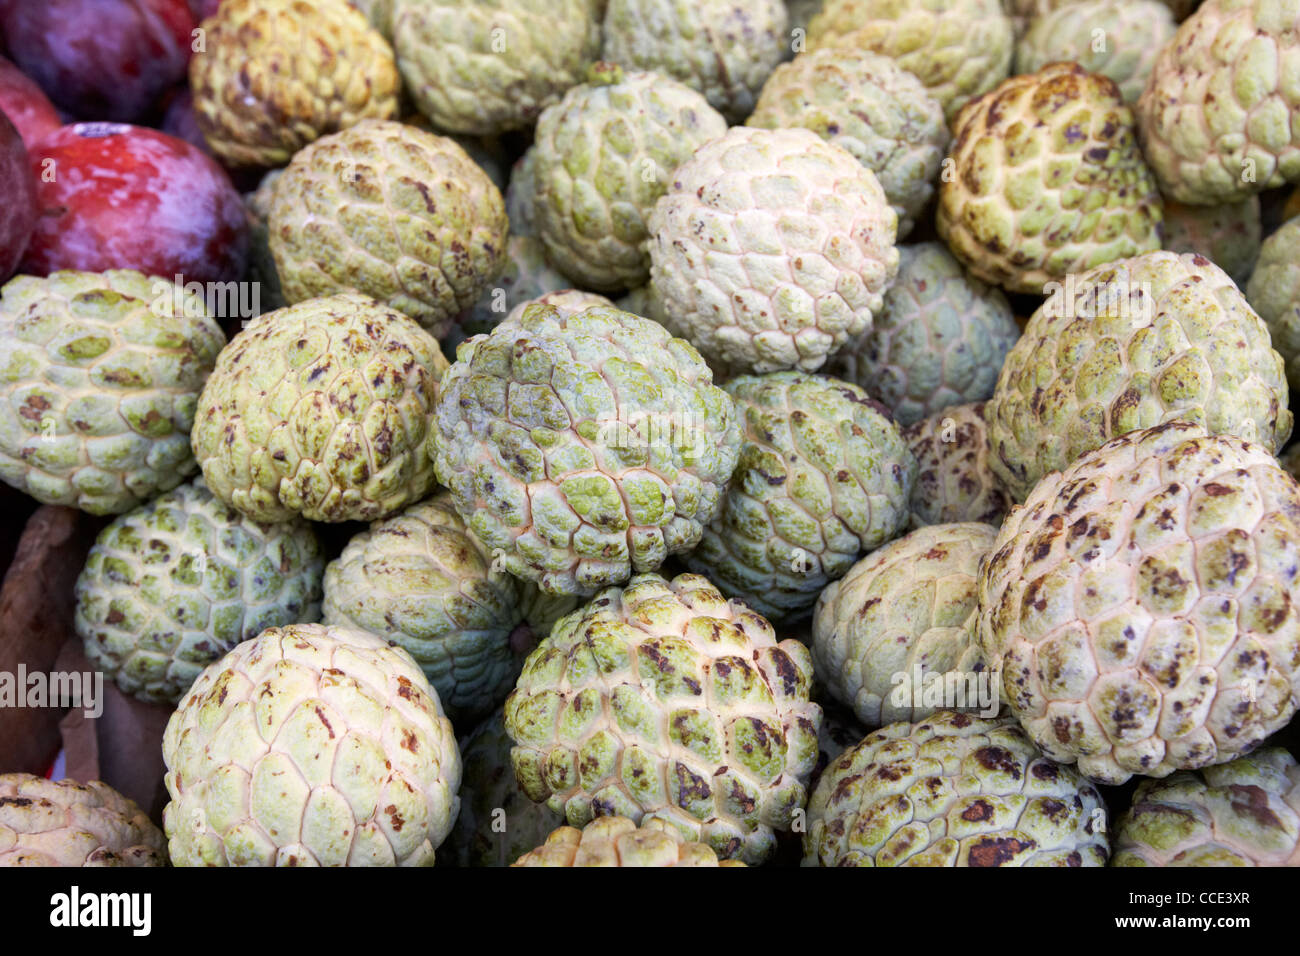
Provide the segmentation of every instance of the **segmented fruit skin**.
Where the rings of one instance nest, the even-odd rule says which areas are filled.
[[[991,468],[989,441],[983,402],[947,408],[906,428],[902,434],[918,464],[918,474],[911,501],[912,527],[963,522],[980,522],[998,527],[1013,503]]]
[[[1259,196],[1251,196],[1243,201],[1213,206],[1193,206],[1170,201],[1164,202],[1164,249],[1178,253],[1198,253],[1213,262],[1226,272],[1241,289],[1245,290],[1261,251],[1262,222]]]
[[[929,204],[950,137],[942,107],[916,78],[890,58],[862,50],[827,48],[809,51],[778,67],[766,84],[746,125],[768,129],[805,128],[846,149],[876,175],[898,218],[898,239],[907,235]]]
[[[860,388],[829,377],[796,372],[732,378],[723,387],[734,399],[744,429],[740,456],[718,518],[707,527],[699,545],[685,557],[686,568],[710,579],[724,594],[738,598],[776,624],[807,616],[825,585],[846,573],[860,555],[880,546],[905,530],[917,468],[895,422]]]
[[[626,817],[600,817],[581,829],[563,826],[551,833],[542,845],[521,857],[514,865],[520,867],[579,867],[602,866],[627,867],[695,867],[744,866],[743,862],[732,860],[719,861],[713,849],[702,843],[685,841],[672,825],[658,820],[649,820],[640,827]]]
[[[373,520],[387,516],[426,496],[435,482],[425,446],[440,379],[448,364],[434,339],[411,319],[356,292],[308,300],[252,319],[221,354],[200,398],[191,440],[208,486],[217,497],[258,521],[277,522],[299,515],[315,521]]]
[[[1131,105],[1139,98],[1160,52],[1176,31],[1172,10],[1159,0],[1084,0],[1062,5],[1033,19],[1016,46],[1015,73],[1033,73],[1054,62],[1076,62],[1088,72],[1108,77],[1119,87],[1124,102]]]
[[[1218,204],[1232,202],[1300,179],[1300,93],[1292,79],[1300,53],[1300,12],[1290,0],[1206,0],[1162,49],[1136,108],[1145,155],[1165,196],[1189,204]]]
[[[546,107],[559,100],[567,89],[582,82],[585,70],[601,53],[600,4],[595,0],[393,0],[392,21],[393,45],[405,87],[421,112],[441,131],[477,135],[495,135],[530,126]]]
[[[1300,261],[1296,258],[1300,250],[1300,218],[1287,221],[1263,243],[1257,264],[1245,289],[1247,299],[1267,325],[1272,345],[1284,360],[1288,382],[1300,384]]]
[[[196,468],[189,439],[199,393],[227,341],[201,299],[164,280],[121,269],[102,273],[57,272],[46,278],[18,276],[0,288],[0,479],[44,503],[70,506],[98,515],[123,513],[180,484]]]
[[[993,552],[981,568],[979,640],[990,666],[1000,670],[1009,707],[1043,751],[1099,782],[1119,784],[1134,774],[1157,777],[1228,761],[1249,751],[1293,717],[1300,680],[1295,667],[1300,619],[1290,597],[1300,583],[1300,487],[1264,447],[1227,436],[1210,437],[1202,426],[1176,422],[1122,435],[1042,480],[1002,525]]]
[[[1232,761],[1195,772],[1178,772],[1162,780],[1144,780],[1139,784],[1132,805],[1118,822],[1112,866],[1130,867],[1277,866],[1300,866],[1300,817],[1296,810],[1300,772],[1295,759],[1284,748],[1268,747]]]
[[[1051,762],[1009,719],[988,720],[960,712],[942,711],[917,724],[894,723],[874,733],[857,746],[846,751],[826,769],[808,805],[808,829],[804,838],[804,866],[1104,866],[1107,858],[1106,807],[1099,793],[1072,768]]]
[[[513,687],[527,652],[549,631],[549,622],[527,621],[525,611],[539,601],[531,585],[492,567],[491,555],[478,545],[453,507],[449,494],[443,491],[356,535],[325,571],[323,623],[366,630],[409,652],[427,677],[449,717],[469,723],[499,707]],[[562,614],[572,610],[577,601],[563,602]]]
[[[779,641],[768,621],[738,602],[729,602],[703,576],[684,574],[670,580],[652,573],[635,576],[624,588],[605,589],[581,610],[562,619],[528,660],[516,688],[505,704],[506,727],[516,744],[511,757],[520,786],[529,797],[564,815],[577,828],[600,816],[626,816],[638,824],[661,819],[689,839],[708,844],[719,856],[759,864],[775,850],[775,829],[790,829],[806,799],[805,785],[816,760],[820,708],[809,701],[813,665],[806,646],[792,639]]]
[[[1005,358],[1021,332],[1003,292],[971,276],[940,242],[899,247],[900,263],[898,275],[885,294],[882,307],[870,330],[831,357],[828,371],[861,386],[887,407],[904,427],[951,406],[990,398]]]
[[[1076,64],[1054,63],[1033,74],[1012,77],[962,110],[954,122],[951,175],[941,177],[936,228],[955,256],[978,278],[1014,292],[1045,295],[1044,285],[1064,276],[1161,247],[1161,197],[1137,143],[1133,114],[1111,79],[1088,73]]]
[[[167,865],[166,843],[163,834],[136,804],[98,780],[82,784],[68,778],[57,782],[25,773],[0,774],[0,868],[38,866],[63,867],[161,867]]]
[[[604,58],[629,70],[646,71],[668,76],[702,93],[711,105],[731,122],[741,122],[748,116],[762,87],[789,47],[787,11],[782,0],[608,0],[604,22]]]
[[[503,713],[498,710],[460,741],[463,771],[460,812],[444,847],[456,866],[505,867],[542,845],[554,830],[564,825],[564,817],[543,804],[531,801],[518,786],[510,759],[513,743],[505,729]]]
[[[658,568],[668,556],[695,548],[706,524],[716,516],[739,453],[740,431],[733,399],[712,383],[712,373],[694,348],[651,320],[604,306],[569,315],[550,305],[530,305],[520,316],[460,345],[455,363],[443,379],[430,449],[439,481],[451,490],[456,507],[474,535],[510,573],[537,583],[548,594],[592,594],[601,587],[626,581],[632,573]]]
[[[942,680],[961,690],[963,701],[945,701],[945,707],[997,713],[999,684],[990,680],[975,637],[977,575],[981,559],[991,551],[997,530],[982,523],[936,525],[919,529],[876,550],[857,562],[844,577],[831,583],[819,596],[813,620],[813,661],[818,678],[836,700],[850,708],[865,727],[875,728],[899,721],[918,722],[941,709],[926,701],[927,682]]]
[[[578,287],[595,291],[619,291],[645,284],[650,274],[645,218],[667,188],[675,170],[701,145],[726,133],[727,122],[698,91],[667,77],[645,72],[624,73],[619,67],[603,62],[589,72],[588,83],[571,88],[560,102],[544,111],[538,120],[531,160],[535,189],[536,227],[550,261]]]
[[[964,104],[993,88],[1010,74],[1014,47],[1012,23],[1003,11],[999,0],[826,0],[821,11],[809,24],[807,41],[809,50],[824,47],[865,50],[894,58],[903,69],[916,76],[943,108],[951,123]]]
[[[362,631],[310,624],[271,629],[240,645],[202,673],[167,724],[162,744],[169,802],[163,813],[172,864],[179,866],[431,866],[458,813],[461,761],[451,726],[423,675],[406,652]]]
[[[456,142],[395,121],[365,121],[302,149],[275,184],[268,225],[270,245],[285,296],[291,302],[356,290],[418,321],[437,338],[445,333],[458,313],[474,304],[503,268],[508,226],[502,193]]]
[[[200,477],[120,517],[99,534],[76,584],[75,626],[90,663],[124,691],[146,701],[176,704],[204,668],[240,642],[255,637],[267,627],[318,620],[320,614],[321,582],[326,562],[313,528],[299,520],[276,524],[257,523],[215,498]]]
[[[995,474],[1015,499],[1021,501],[1045,474],[1068,466],[1081,455],[1126,432],[1180,419],[1202,424],[1213,434],[1234,435],[1276,451],[1284,446],[1293,424],[1282,359],[1272,348],[1267,327],[1226,274],[1202,256],[1157,252],[1105,265],[1059,284],[1034,314],[1004,362],[993,397],[984,406]]]
[[[301,148],[316,139],[369,118],[390,119],[397,115],[400,80],[392,50],[361,13],[342,0],[223,0],[216,14],[203,22],[204,49],[191,57],[189,72],[196,121],[214,154],[230,166],[281,167]]]
[[[773,130],[737,127],[704,146],[677,170],[667,193],[650,215],[651,284],[673,326],[708,359],[742,372],[760,373],[790,369],[814,371],[849,340],[866,332],[882,305],[884,292],[898,271],[897,219],[875,175],[845,150],[804,129]]]

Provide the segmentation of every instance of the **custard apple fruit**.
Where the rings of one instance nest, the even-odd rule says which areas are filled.
[[[989,720],[961,712],[941,711],[922,723],[892,723],[844,753],[826,769],[809,802],[803,865],[807,866],[922,866],[927,867],[1104,866],[1107,858],[1106,809],[1100,794],[1072,768],[1048,760],[1012,720]]]
[[[1005,357],[1020,336],[1020,328],[1003,293],[971,276],[939,242],[899,247],[900,261],[898,276],[885,294],[883,304],[870,330],[837,353],[829,362],[829,371],[868,390],[890,410],[901,425],[907,426],[948,407],[990,398]]]
[[[712,384],[712,373],[695,350],[651,320],[603,306],[567,316],[554,306],[532,305],[519,318],[460,345],[456,361],[443,379],[429,447],[439,481],[451,490],[455,506],[481,544],[501,560],[505,569],[553,594],[587,594],[661,565],[668,555],[693,549],[718,510],[739,454],[740,428],[732,397]]]
[[[511,865],[523,855],[540,846],[553,831],[564,824],[564,817],[543,804],[533,802],[521,790],[515,777],[510,758],[513,743],[506,731],[503,714],[498,712],[472,731],[460,744],[463,767],[459,814],[445,845],[449,858],[458,866],[503,867]]]
[[[1300,585],[1300,487],[1264,447],[1231,437],[1209,435],[1203,425],[1175,422],[1124,434],[1042,480],[1002,525],[992,553],[981,567],[979,640],[990,666],[1000,671],[1008,705],[1046,754],[1103,783],[1122,783],[1134,773],[1156,777],[1228,761],[1249,751],[1292,718],[1300,690],[1300,616],[1291,597]]]
[[[1021,501],[1046,473],[1065,468],[1079,456],[1126,432],[1178,419],[1203,424],[1211,434],[1234,435],[1275,451],[1284,446],[1293,426],[1282,359],[1271,347],[1268,329],[1225,273],[1202,256],[1157,252],[1103,266],[1061,284],[1032,317],[1004,363],[993,397],[984,406],[993,451],[992,468],[1012,496]]]
[[[860,555],[882,545],[906,529],[917,467],[894,421],[860,388],[831,378],[798,371],[730,379],[723,388],[734,398],[744,432],[740,456],[719,517],[706,528],[699,546],[684,559],[688,570],[704,575],[727,596],[738,598],[776,624],[807,616],[825,585],[845,574]]]
[[[1300,386],[1300,217],[1285,223],[1263,243],[1257,264],[1245,289],[1248,301],[1267,325],[1272,345],[1284,359],[1288,381],[1295,387]]]
[[[951,175],[941,178],[936,226],[954,255],[980,279],[1016,292],[1048,296],[1045,284],[1111,261],[1161,248],[1161,198],[1137,144],[1131,111],[1121,100],[1115,83],[1071,63],[1052,63],[1037,73],[1013,77],[962,110],[955,120]]]
[[[476,135],[497,134],[530,127],[544,108],[557,101],[568,88],[581,82],[586,68],[599,57],[601,44],[599,0],[393,0],[392,23],[393,45],[406,89],[418,108],[439,130]]]
[[[670,823],[655,819],[646,821],[641,827],[626,817],[608,816],[595,819],[584,828],[560,827],[550,834],[542,845],[523,856],[513,865],[519,867],[743,867],[745,863],[735,860],[719,860],[713,848],[704,843],[686,841]]]
[[[702,93],[711,105],[730,121],[739,123],[752,111],[758,93],[784,55],[789,42],[787,13],[783,0],[608,0],[604,22],[604,59],[630,70],[653,72],[676,80]]]
[[[535,153],[531,145],[513,165],[504,198],[511,235],[535,237],[537,233],[536,224],[536,202]]]
[[[900,67],[916,76],[943,108],[950,122],[967,101],[989,91],[1010,74],[1014,46],[1012,24],[1002,9],[1000,0],[826,0],[821,13],[812,19],[808,32],[808,49],[828,47],[872,52],[894,58]]]
[[[1111,866],[1186,867],[1300,866],[1300,766],[1286,750],[1270,746],[1227,763],[1194,772],[1182,771],[1162,780],[1144,780],[1138,786],[1131,808],[1119,819]]]
[[[55,781],[24,773],[0,773],[0,867],[161,867],[167,865],[166,843],[162,833],[135,803],[98,780],[83,784],[70,779]]]
[[[1213,262],[1226,272],[1240,288],[1245,289],[1261,250],[1261,207],[1259,197],[1252,196],[1239,202],[1213,206],[1194,206],[1168,201],[1164,205],[1164,249],[1178,253],[1198,253]]]
[[[904,429],[903,436],[918,464],[918,473],[910,504],[912,527],[963,522],[979,522],[998,527],[1013,503],[991,468],[989,441],[983,402],[949,407]]]
[[[459,314],[440,340],[446,353],[454,357],[455,349],[469,337],[490,332],[512,313],[554,292],[572,291],[570,280],[551,266],[547,260],[542,242],[531,235],[512,235],[507,239],[503,270],[470,309]]]
[[[215,498],[200,477],[118,518],[98,535],[76,584],[75,626],[90,663],[126,692],[146,701],[176,704],[203,669],[239,643],[252,638],[268,627],[319,620],[324,557],[313,529],[300,519],[276,525],[256,522]]]
[[[1015,73],[1034,73],[1053,62],[1074,62],[1088,72],[1111,78],[1119,88],[1123,101],[1131,105],[1139,99],[1161,49],[1173,38],[1176,27],[1171,10],[1158,0],[1085,0],[1062,5],[1034,19],[1016,45]]]
[[[589,70],[588,83],[570,89],[561,102],[544,111],[538,121],[532,155],[536,225],[550,262],[583,289],[618,291],[645,284],[650,274],[645,218],[666,189],[675,169],[701,145],[726,133],[727,122],[698,91],[657,73],[624,73],[620,67],[602,62]]]
[[[376,524],[352,539],[325,571],[323,623],[368,631],[407,651],[423,670],[448,715],[458,723],[482,717],[502,703],[514,685],[525,658],[556,618],[576,607],[576,599],[541,599],[532,586],[492,567],[492,556],[477,545],[444,491]],[[541,611],[541,621],[526,620],[525,610]],[[553,604],[559,613],[546,613]]]
[[[614,302],[602,295],[570,288],[566,288],[546,293],[534,299],[522,302],[515,306],[507,316],[505,321],[517,324],[527,309],[534,305],[541,305],[554,307],[562,317],[575,315],[593,307],[616,308]]]
[[[736,126],[719,139],[703,146],[676,171],[668,192],[655,206],[649,220],[653,289],[677,329],[710,361],[756,373],[792,369],[815,371],[846,342],[868,330],[898,269],[897,219],[876,176],[842,148],[805,129],[772,130]]]
[[[189,71],[195,119],[213,153],[227,165],[263,167],[282,166],[301,148],[318,138],[369,118],[390,119],[397,115],[400,80],[392,49],[361,13],[342,0],[223,0],[215,15],[203,22],[204,48],[191,57]]]
[[[506,729],[516,744],[511,757],[519,784],[529,797],[565,814],[568,823],[579,828],[599,816],[626,816],[638,823],[657,819],[673,825],[684,837],[709,844],[721,856],[759,864],[775,849],[775,829],[790,829],[806,799],[805,783],[816,761],[820,708],[809,700],[813,666],[806,646],[792,639],[778,641],[769,622],[742,604],[728,601],[703,576],[684,574],[670,580],[649,572],[636,576],[623,588],[606,588],[579,611],[562,619],[526,662],[517,686],[505,704]]]
[[[61,271],[44,278],[18,276],[0,288],[0,479],[44,503],[70,506],[95,514],[120,514],[181,483],[196,468],[189,439],[199,393],[227,340],[201,299],[169,282],[126,270],[97,273]]]
[[[950,136],[942,108],[914,76],[887,57],[861,50],[824,48],[798,55],[792,62],[779,66],[765,85],[747,125],[766,129],[805,128],[844,148],[875,174],[898,218],[898,238],[906,237],[929,203]]]
[[[436,338],[446,332],[457,313],[475,304],[503,267],[508,226],[502,193],[456,142],[392,121],[366,121],[303,148],[275,184],[269,223],[269,241],[285,296],[292,303],[345,291],[358,291],[422,323]]]
[[[162,744],[169,801],[163,815],[172,864],[179,866],[428,866],[450,830],[459,808],[460,757],[451,726],[422,673],[407,653],[366,632],[310,624],[271,629],[240,645],[202,673],[167,724]]]
[[[1184,203],[1219,204],[1234,202],[1269,188],[1300,180],[1300,88],[1294,80],[1300,53],[1300,12],[1292,0],[1206,0],[1162,49],[1136,108],[1144,152],[1164,195]]]
[[[830,584],[819,597],[814,614],[812,653],[817,678],[834,698],[850,708],[865,727],[874,728],[900,721],[919,722],[940,709],[963,709],[996,717],[1001,689],[984,664],[976,639],[976,585],[980,561],[992,548],[997,530],[982,523],[936,525],[918,529],[865,556],[841,579]]]
[[[251,320],[222,353],[200,397],[191,440],[208,486],[217,497],[258,521],[277,522],[299,515],[315,521],[372,520],[386,516],[427,495],[435,481],[425,446],[440,376],[449,367],[435,340],[411,319],[355,292],[307,300]]]

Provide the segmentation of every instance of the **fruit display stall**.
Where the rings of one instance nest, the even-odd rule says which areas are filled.
[[[0,866],[1206,867],[1300,865],[1300,482],[1291,388],[1300,376],[1300,5],[1287,0],[0,0]]]

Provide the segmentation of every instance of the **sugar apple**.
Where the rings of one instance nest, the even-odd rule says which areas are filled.
[[[39,866],[62,867],[159,867],[168,865],[164,835],[135,803],[98,780],[83,784],[70,779],[55,781],[24,773],[0,773],[0,868]]]
[[[730,597],[739,598],[775,624],[807,616],[826,584],[844,575],[862,553],[877,548],[906,529],[910,503],[917,467],[894,421],[860,388],[832,378],[799,372],[783,372],[732,378],[723,388],[734,398],[743,427],[743,446],[719,517],[706,528],[699,546],[684,559],[688,569],[703,575]]]
[[[313,529],[301,519],[274,525],[253,521],[214,497],[200,478],[119,517],[99,534],[76,584],[75,626],[90,663],[126,692],[146,701],[175,704],[207,665],[221,657],[236,644],[254,637],[268,627],[319,620],[324,557]]]
[[[824,48],[800,54],[790,63],[779,66],[766,83],[747,125],[770,129],[803,127],[846,149],[875,174],[898,218],[898,238],[907,235],[928,205],[950,137],[942,108],[914,76],[887,57],[861,50]]]
[[[457,509],[481,544],[500,558],[505,569],[553,594],[587,594],[661,565],[668,555],[695,548],[706,524],[716,516],[739,453],[740,427],[732,397],[712,384],[712,373],[694,349],[653,321],[603,306],[568,315],[553,306],[535,304],[488,335],[473,337],[459,347],[457,360],[443,379],[429,447],[439,481],[450,489]]]
[[[243,198],[249,226],[248,279],[255,293],[259,313],[282,308],[288,304],[285,298],[270,246],[269,221],[274,184],[283,173],[283,169],[274,169],[264,175],[254,191],[244,194]]]
[[[1009,76],[1014,46],[1011,21],[1005,16],[999,0],[826,0],[821,13],[812,19],[808,32],[808,49],[828,47],[869,51],[894,58],[903,69],[915,75],[943,108],[950,122],[967,101],[984,93]]]
[[[597,816],[627,816],[637,823],[658,819],[674,826],[684,837],[709,844],[721,856],[760,864],[775,848],[774,829],[790,829],[806,799],[806,780],[816,761],[820,708],[808,700],[813,668],[806,646],[792,639],[779,641],[768,621],[738,602],[729,602],[703,577],[686,573],[670,580],[648,572],[633,577],[624,588],[606,588],[578,612],[562,619],[528,660],[505,708],[506,729],[516,744],[511,757],[519,784],[529,797],[565,814],[570,825],[581,827]]]
[[[170,802],[164,810],[164,826],[173,865],[282,866],[433,865],[435,851],[450,831],[459,808],[460,758],[452,728],[422,673],[407,653],[366,632],[310,624],[271,629],[240,645],[202,673],[167,724],[162,744]]]
[[[348,0],[349,4],[363,13],[374,28],[384,36],[386,40],[391,40],[391,21],[393,0]]]
[[[190,60],[189,74],[196,121],[213,153],[229,166],[282,166],[302,147],[321,136],[344,129],[366,118],[390,119],[397,115],[400,78],[391,48],[361,13],[342,0],[223,0],[216,14],[203,22],[203,46]]]
[[[553,307],[564,317],[575,315],[593,307],[615,308],[614,302],[602,295],[570,288],[566,288],[546,293],[534,299],[522,302],[515,306],[507,316],[505,321],[517,324],[527,309],[534,305],[548,305]]]
[[[122,270],[99,273],[61,271],[44,278],[18,276],[0,288],[0,479],[44,503],[70,506],[95,514],[120,514],[181,483],[196,467],[188,438],[199,393],[226,341],[218,324],[208,314],[203,299],[165,281]]]
[[[595,819],[582,829],[564,826],[551,833],[542,845],[524,855],[513,865],[519,867],[743,867],[745,863],[735,860],[719,860],[715,850],[704,843],[688,841],[668,822],[651,818],[640,826],[626,817],[608,816]]]
[[[323,623],[368,631],[409,652],[438,694],[445,711],[456,722],[476,720],[500,705],[516,682],[524,658],[558,617],[576,607],[576,599],[541,599],[531,585],[493,568],[492,556],[478,545],[452,506],[448,493],[442,492],[356,535],[325,571]],[[526,619],[526,611],[538,610],[540,620]]]
[[[992,394],[1004,359],[1021,334],[1004,294],[970,275],[939,242],[900,247],[899,275],[885,294],[883,304],[870,330],[832,357],[828,370],[871,391],[905,427],[953,405],[988,399]]]
[[[1037,73],[1012,77],[991,93],[971,103],[955,119],[950,168],[941,179],[936,228],[953,253],[979,278],[1014,292],[1047,295],[1046,284],[1071,274],[1161,247],[1161,199],[1134,136],[1132,111],[1121,102],[1118,88],[1108,78],[1088,73],[1076,64],[1052,63]]]
[[[771,130],[737,126],[699,150],[677,170],[667,194],[658,201],[648,220],[654,291],[677,328],[710,360],[755,373],[795,368],[814,372],[844,343],[868,330],[898,269],[897,219],[876,177],[844,149],[804,129]]]
[[[1157,252],[1099,267],[1060,285],[1030,319],[1022,337],[1006,358],[993,396],[985,405],[994,472],[1016,500],[1022,500],[1043,475],[1066,467],[1079,456],[1128,431],[1178,419],[1201,423],[1213,434],[1235,435],[1275,451],[1283,446],[1293,427],[1282,360],[1271,347],[1268,329],[1225,273],[1200,255]]]
[[[530,126],[544,108],[557,101],[568,88],[581,82],[587,66],[599,57],[601,45],[599,0],[393,0],[392,25],[393,44],[405,86],[418,108],[439,130],[476,135],[498,134]]]
[[[1300,866],[1300,814],[1296,809],[1300,791],[1300,766],[1285,749],[1268,747],[1226,763],[1196,772],[1178,772],[1163,780],[1144,780],[1139,784],[1132,807],[1119,819],[1111,866],[1199,867],[1214,866]]]
[[[498,712],[471,732],[460,744],[463,768],[459,815],[445,845],[452,861],[461,866],[505,867],[543,843],[551,832],[564,824],[564,817],[543,804],[533,802],[520,790],[509,758],[514,743],[506,732],[503,714]]]
[[[1158,0],[1085,0],[1060,6],[1033,20],[1016,45],[1015,73],[1034,73],[1053,62],[1075,62],[1087,72],[1107,77],[1115,82],[1125,103],[1134,104],[1142,92],[1159,53],[1174,35],[1176,27],[1171,10]]]
[[[1293,78],[1300,53],[1300,13],[1292,0],[1206,0],[1162,49],[1136,108],[1144,152],[1165,196],[1191,204],[1224,204],[1300,179],[1300,89]]]
[[[620,67],[603,61],[589,71],[588,83],[570,89],[559,103],[546,109],[538,119],[532,156],[537,230],[551,262],[581,288],[614,292],[643,284],[649,279],[650,261],[644,246],[647,235],[645,219],[659,197],[663,195],[676,168],[703,144],[726,133],[727,122],[698,91],[667,77],[652,73],[624,73]]]
[[[1106,809],[1099,793],[1072,768],[1051,762],[1010,719],[988,720],[963,712],[943,711],[920,723],[896,722],[874,733],[830,764],[809,801],[804,866],[923,866],[927,867],[1104,866],[1107,858]]]
[[[940,709],[963,709],[996,716],[1001,688],[984,663],[975,636],[977,575],[980,561],[992,548],[997,530],[983,523],[938,525],[921,528],[870,553],[819,595],[814,615],[812,652],[816,676],[834,698],[849,707],[866,727],[873,728],[899,721],[919,722]]]
[[[503,268],[508,224],[501,192],[456,142],[396,122],[373,120],[323,138],[299,152],[275,184],[269,222],[270,246],[287,300],[293,302],[349,290],[358,291],[421,322],[436,337],[445,333],[457,313],[475,303]]]
[[[536,237],[537,233],[536,224],[536,209],[535,153],[531,145],[513,165],[504,197],[511,235]]]
[[[1248,301],[1267,325],[1272,345],[1284,359],[1287,377],[1294,387],[1300,387],[1300,217],[1285,223],[1263,243],[1257,264],[1245,289]]]
[[[1157,777],[1227,761],[1250,750],[1292,718],[1300,688],[1300,617],[1290,597],[1300,585],[1300,487],[1264,447],[1227,436],[1212,436],[1199,424],[1176,422],[1124,434],[1042,480],[1005,521],[979,578],[979,640],[990,665],[1000,670],[1008,703],[1037,744],[1054,760],[1077,763],[1082,773],[1104,783],[1121,783],[1135,773]]]
[[[315,521],[373,520],[391,514],[427,495],[435,481],[425,446],[440,377],[448,366],[434,339],[411,319],[355,292],[313,299],[252,319],[222,353],[200,397],[191,440],[208,486],[217,497],[258,521],[277,522],[299,515]]]
[[[440,338],[445,351],[452,355],[461,342],[474,335],[489,333],[512,313],[552,293],[572,291],[570,280],[552,267],[546,259],[542,242],[532,235],[512,235],[507,239],[503,270],[471,308],[460,314]]]
[[[784,55],[788,41],[788,18],[783,0],[608,0],[604,22],[604,58],[629,70],[648,71],[670,77],[702,93],[711,105],[733,123],[742,121],[752,110],[758,93]]]
[[[1261,249],[1261,209],[1259,197],[1252,196],[1239,202],[1213,206],[1194,206],[1168,201],[1164,204],[1164,249],[1178,253],[1198,253],[1213,262],[1226,272],[1240,288],[1245,289]]]
[[[991,467],[989,441],[983,402],[949,407],[904,429],[903,436],[918,464],[918,473],[910,504],[912,527],[963,522],[981,522],[997,527],[1013,504]]]

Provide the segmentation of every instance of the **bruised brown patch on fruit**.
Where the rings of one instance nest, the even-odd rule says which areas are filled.
[[[1036,845],[1033,841],[1024,841],[1010,837],[995,838],[989,837],[980,840],[971,847],[969,854],[969,865],[973,867],[998,867],[1013,860],[1020,854]]]

